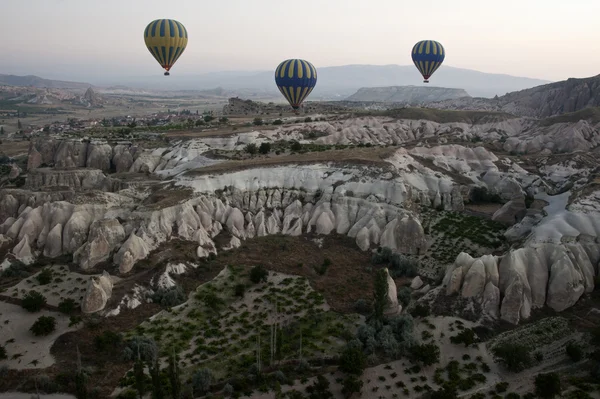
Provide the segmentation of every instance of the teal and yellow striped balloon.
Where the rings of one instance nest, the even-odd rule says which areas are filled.
[[[279,90],[290,104],[294,110],[298,109],[302,103],[312,91],[316,85],[317,79],[317,70],[310,62],[299,59],[289,59],[280,63],[275,72],[275,81]]]
[[[412,59],[415,65],[424,78],[424,83],[428,83],[428,80],[433,73],[441,66],[445,58],[445,49],[439,42],[432,40],[423,40],[415,44],[412,50]]]
[[[146,46],[153,56],[166,71],[164,75],[169,76],[169,71],[185,50],[188,40],[188,33],[184,25],[177,21],[169,19],[157,19],[148,24],[144,32],[144,38]]]

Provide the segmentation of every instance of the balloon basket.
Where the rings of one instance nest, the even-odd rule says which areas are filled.
[[[170,76],[170,74],[168,71],[164,73],[164,76]]]
[[[425,80],[422,82],[426,83],[429,83],[429,80]]]

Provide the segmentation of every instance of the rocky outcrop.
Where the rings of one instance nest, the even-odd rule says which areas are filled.
[[[507,224],[508,225],[513,225],[521,221],[527,214],[527,210],[525,202],[525,198],[521,196],[515,199],[513,199],[504,204],[501,208],[494,213],[492,217],[492,220]]]
[[[464,89],[457,89],[438,87],[402,86],[391,86],[389,87],[374,87],[362,88],[346,99],[346,101],[396,103],[414,106],[427,104],[433,102],[455,99],[463,97],[471,97]]]
[[[114,262],[119,268],[119,272],[123,274],[129,273],[133,268],[134,264],[139,260],[146,258],[150,252],[150,247],[144,240],[133,233],[132,232],[128,239],[121,247],[114,257]]]
[[[90,314],[98,312],[104,309],[112,294],[113,284],[110,275],[104,271],[103,275],[91,277],[88,283],[81,307],[83,313]]]
[[[25,188],[32,190],[38,190],[50,188],[55,189],[58,187],[63,187],[76,189],[93,189],[102,188],[106,177],[101,170],[93,169],[81,169],[59,170],[43,168],[29,171],[26,181]]]
[[[392,317],[397,315],[401,312],[402,308],[398,301],[397,294],[397,289],[396,285],[394,281],[390,275],[387,268],[384,268],[387,277],[388,293],[386,305],[384,308],[384,316],[388,317]]]
[[[471,258],[468,254],[462,253],[458,256],[454,264],[447,269],[443,282],[447,295],[458,294],[465,298],[470,297],[478,299],[486,313],[514,324],[529,317],[533,309],[548,306],[557,311],[562,311],[574,305],[584,293],[593,291],[597,265],[600,260],[600,254],[597,245],[589,246],[582,244],[549,244],[520,248],[509,252],[501,258],[489,255],[476,259]]]
[[[108,260],[113,251],[125,238],[125,231],[117,219],[102,219],[94,221],[91,225],[87,242],[76,251],[73,258],[74,262],[79,264],[82,269],[86,270],[92,268],[97,264]]]

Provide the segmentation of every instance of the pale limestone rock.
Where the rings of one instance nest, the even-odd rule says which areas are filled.
[[[150,252],[150,248],[143,239],[132,233],[126,242],[121,247],[114,257],[114,264],[119,266],[119,272],[123,274],[130,272],[137,261],[146,258]]]
[[[103,275],[90,277],[88,284],[81,306],[82,312],[86,314],[90,314],[98,312],[104,309],[112,294],[113,283],[108,273],[104,272]]]
[[[420,276],[416,276],[412,281],[410,287],[411,289],[416,290],[420,289],[423,285],[424,284]]]
[[[385,271],[387,276],[388,290],[388,296],[386,306],[384,309],[384,315],[387,317],[392,317],[400,313],[402,309],[401,305],[398,302],[397,293],[397,289],[396,285],[394,281],[390,275],[388,270],[386,267]]]
[[[17,260],[18,260],[25,264],[29,264],[33,263],[34,259],[28,237],[26,234],[17,245],[13,248],[12,252]]]
[[[45,243],[43,253],[44,256],[50,258],[55,258],[62,255],[62,232],[63,228],[60,223],[56,224],[48,234]]]

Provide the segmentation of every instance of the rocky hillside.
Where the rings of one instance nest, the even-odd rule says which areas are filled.
[[[429,105],[432,107],[442,109],[489,110],[505,112],[520,116],[543,118],[578,111],[587,108],[600,106],[600,75],[583,79],[571,79],[510,93],[494,99],[474,98],[464,98],[439,102]]]
[[[22,76],[14,75],[0,74],[0,85],[17,86],[28,87],[43,88],[66,89],[82,89],[84,90],[92,86],[87,83],[62,81],[47,79],[32,75]]]
[[[438,87],[397,86],[389,87],[378,87],[360,88],[357,92],[346,99],[346,101],[396,103],[405,104],[410,106],[423,105],[429,103],[455,99],[465,97],[470,97],[468,93],[462,89],[457,89]]]

